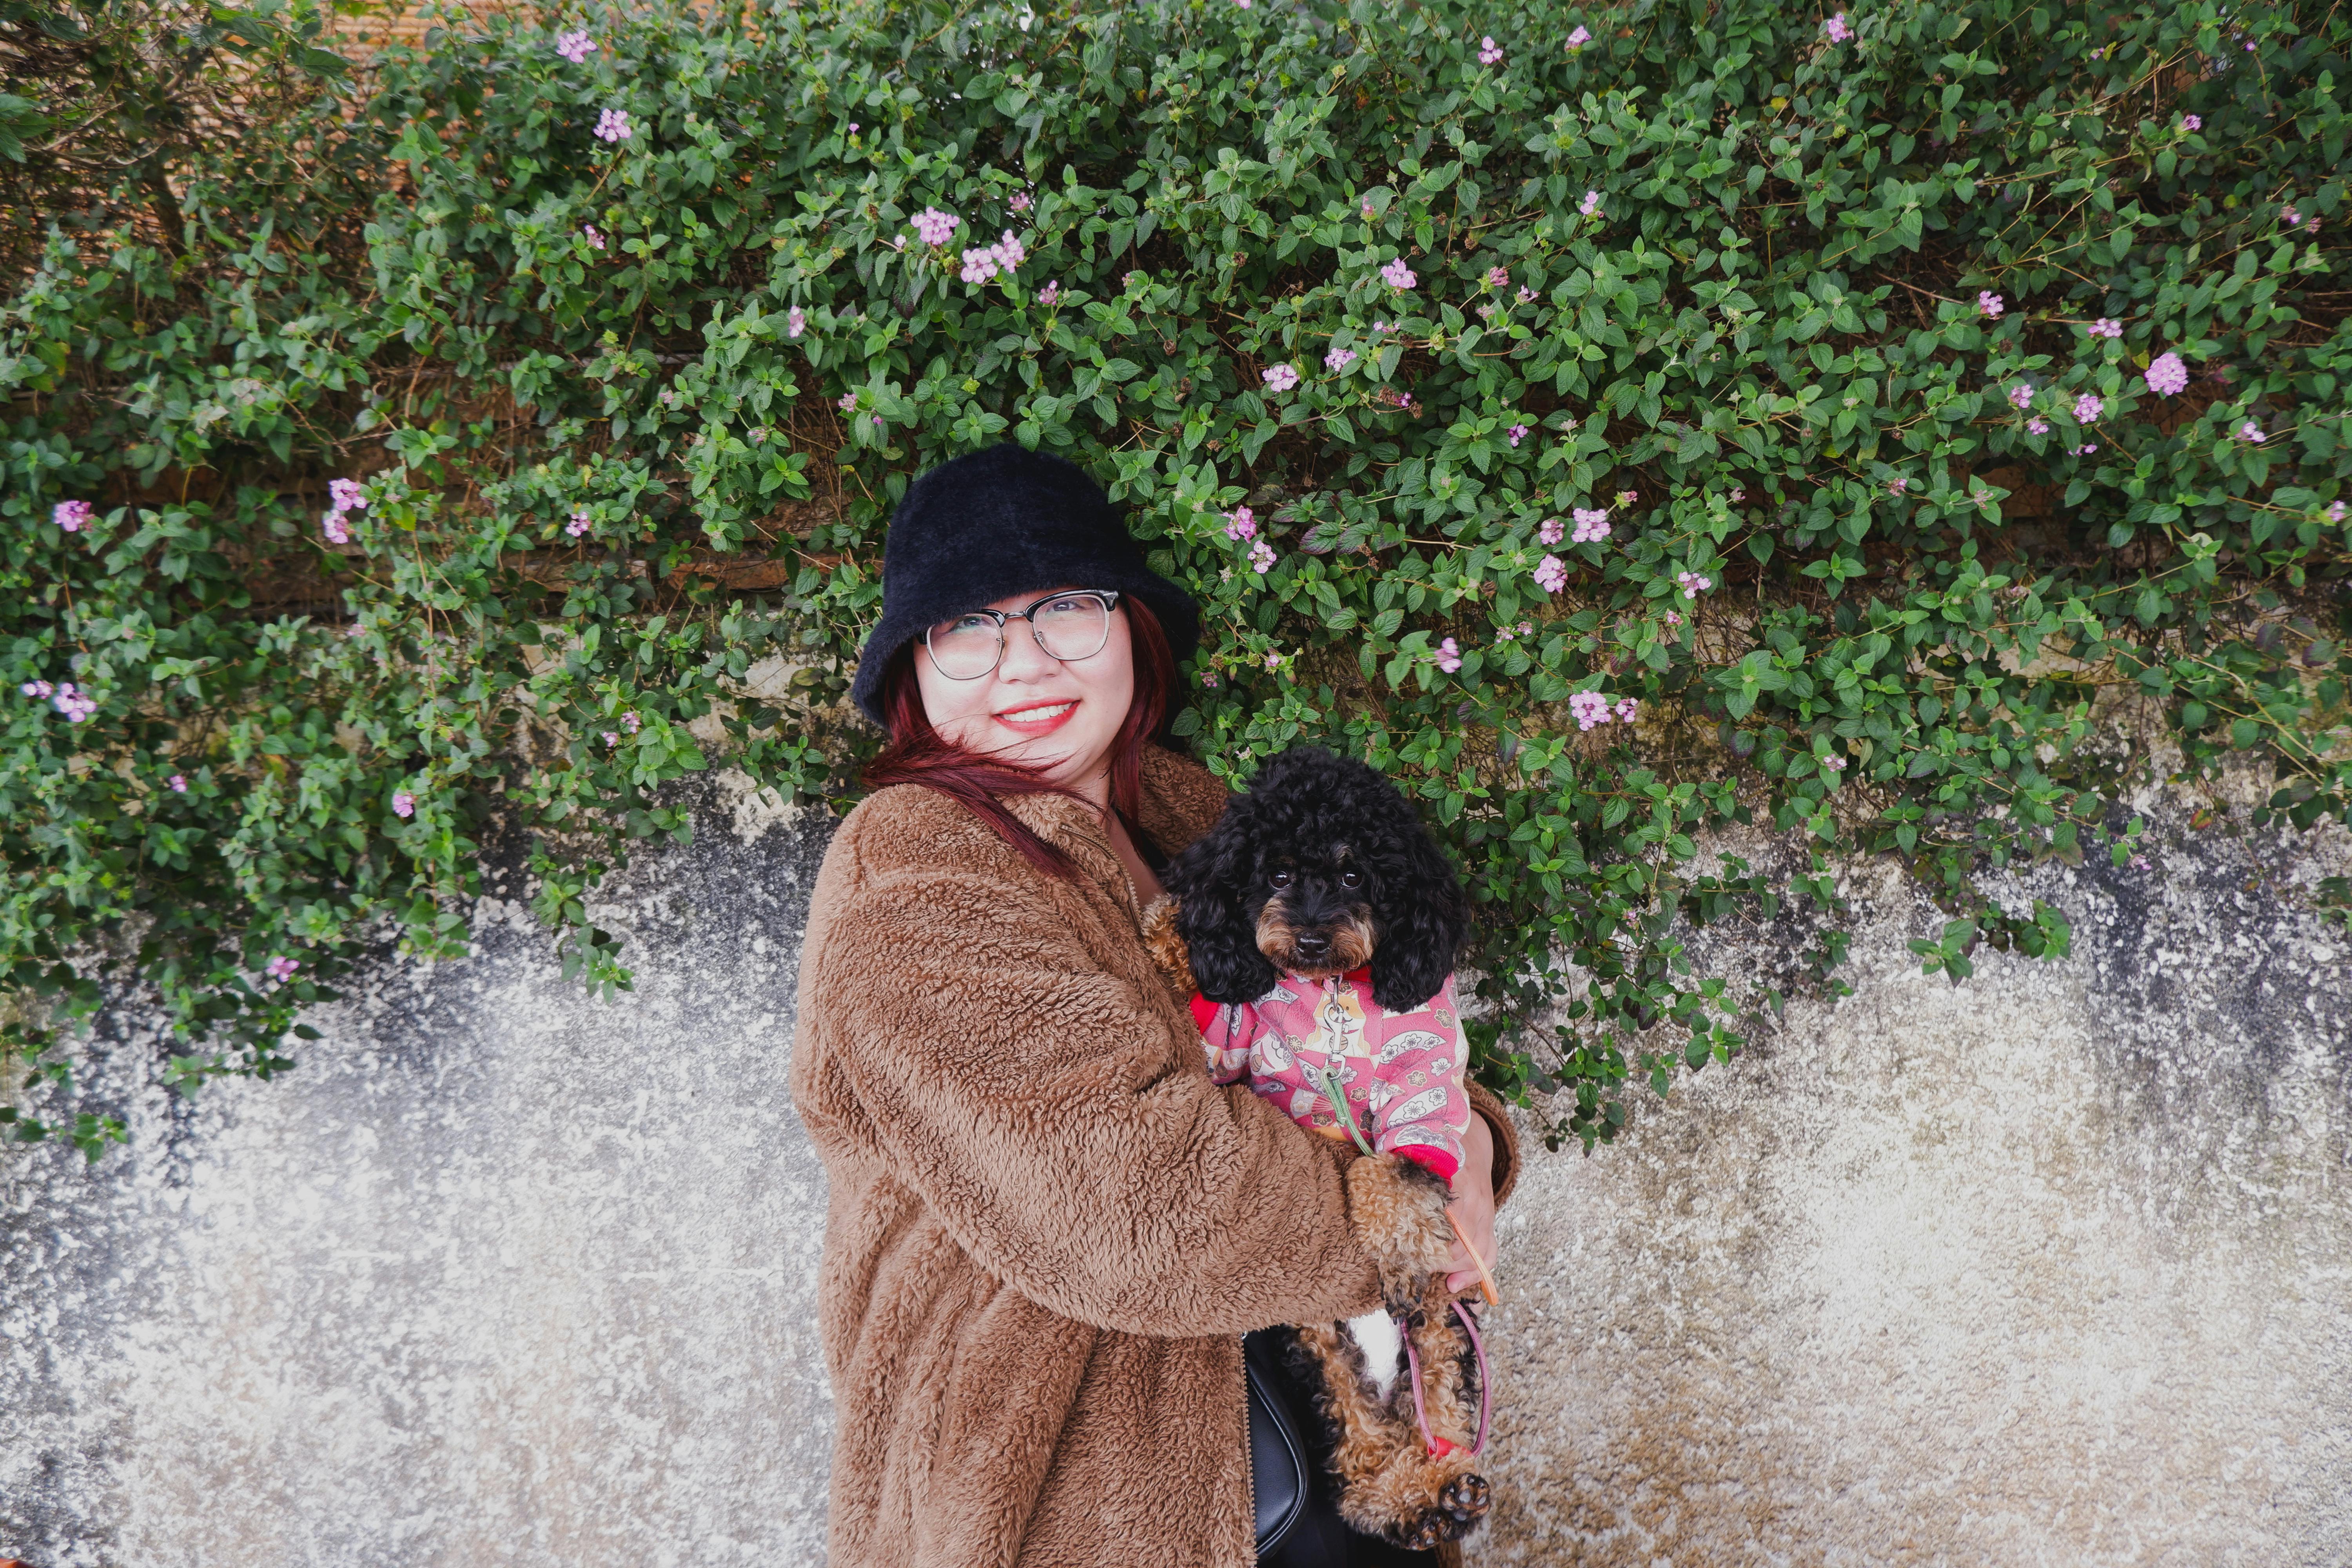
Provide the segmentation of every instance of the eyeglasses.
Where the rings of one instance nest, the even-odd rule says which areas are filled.
[[[1026,619],[1039,649],[1056,661],[1082,660],[1098,653],[1107,645],[1111,615],[1121,596],[1118,591],[1084,590],[1045,595],[1019,612],[977,609],[931,626],[923,635],[923,642],[940,675],[958,680],[975,679],[993,672],[1003,656],[1005,623]]]

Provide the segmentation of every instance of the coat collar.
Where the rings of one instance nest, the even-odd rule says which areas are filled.
[[[1140,826],[1163,853],[1172,856],[1193,842],[1213,824],[1230,796],[1224,785],[1197,763],[1157,747],[1146,747],[1140,766]],[[1097,816],[1087,805],[1056,794],[999,797],[1007,810],[1039,837],[1077,854],[1082,867],[1100,883],[1129,900],[1133,891]]]

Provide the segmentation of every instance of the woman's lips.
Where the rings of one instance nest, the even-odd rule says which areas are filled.
[[[1035,703],[993,715],[997,722],[1025,736],[1038,736],[1049,733],[1062,726],[1073,716],[1078,704],[1077,700],[1066,700],[1059,702]]]

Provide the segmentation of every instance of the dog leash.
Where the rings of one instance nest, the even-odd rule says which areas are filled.
[[[1487,1436],[1491,1407],[1491,1378],[1488,1362],[1474,1317],[1457,1299],[1449,1303],[1470,1337],[1479,1377],[1479,1413],[1477,1435],[1468,1452],[1474,1458],[1481,1453]],[[1417,1424],[1428,1452],[1440,1457],[1452,1451],[1453,1445],[1432,1435],[1426,1417],[1422,1390],[1420,1368],[1409,1325],[1402,1320],[1395,1320],[1405,1348]]]

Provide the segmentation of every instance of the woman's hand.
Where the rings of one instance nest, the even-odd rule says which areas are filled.
[[[1466,1237],[1491,1271],[1496,1263],[1492,1132],[1485,1116],[1474,1113],[1464,1138],[1465,1160],[1451,1184],[1454,1196],[1447,1211],[1459,1228],[1447,1277],[1448,1289],[1458,1294],[1476,1289],[1480,1282],[1480,1270],[1462,1239]]]

